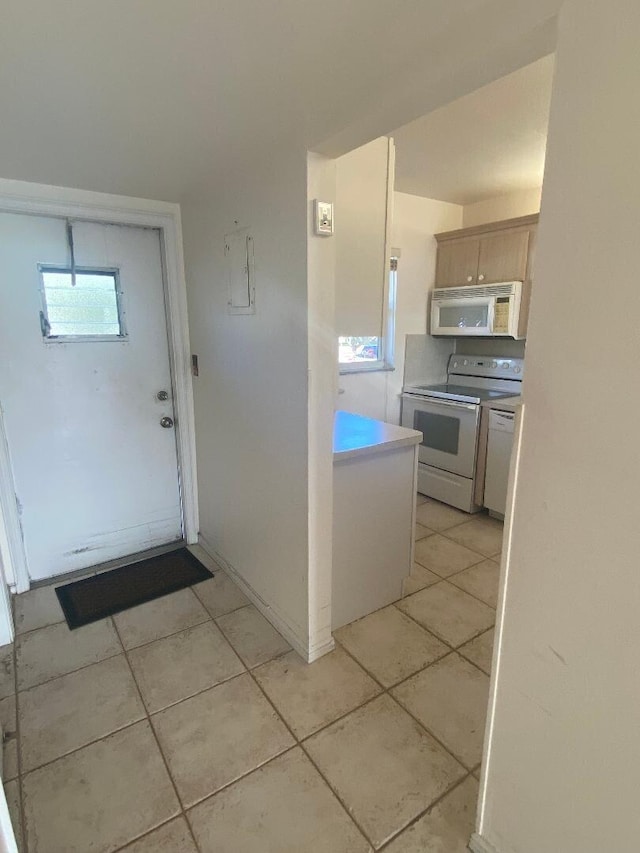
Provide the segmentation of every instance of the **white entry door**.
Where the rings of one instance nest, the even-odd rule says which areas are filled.
[[[88,567],[182,538],[182,518],[159,230],[82,222],[71,223],[75,276],[71,272],[68,222],[62,219],[0,213],[0,403],[9,450],[30,578],[37,580]]]

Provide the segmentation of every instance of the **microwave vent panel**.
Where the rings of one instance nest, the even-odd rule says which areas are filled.
[[[521,284],[521,282],[508,282],[504,283],[441,288],[434,289],[433,293],[433,297],[437,299],[467,299],[474,297],[509,296],[516,292],[516,286]]]

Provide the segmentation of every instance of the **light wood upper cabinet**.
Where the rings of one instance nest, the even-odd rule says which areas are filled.
[[[526,228],[521,230],[509,230],[483,237],[480,241],[477,283],[488,283],[512,281],[524,281],[526,276],[529,236],[529,232]]]
[[[526,281],[531,278],[531,261],[538,216],[534,215],[435,235],[438,245],[435,287],[449,287],[511,281]]]
[[[448,241],[439,245],[437,254],[436,287],[475,284],[477,278],[480,247],[480,239],[468,238],[466,239]]]

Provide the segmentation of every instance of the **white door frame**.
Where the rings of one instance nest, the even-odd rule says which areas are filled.
[[[195,426],[189,333],[180,208],[178,204],[9,180],[0,179],[0,211],[45,216],[78,219],[93,222],[159,228],[163,268],[171,370],[175,396],[176,436],[185,542],[197,543],[199,526],[195,448]],[[5,488],[0,488],[0,554],[2,558],[5,582],[16,592],[25,592],[30,585],[12,478]],[[0,419],[0,473],[5,476],[12,471]],[[0,623],[2,623],[2,597],[0,593]]]

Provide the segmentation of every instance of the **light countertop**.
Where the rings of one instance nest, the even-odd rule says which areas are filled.
[[[518,395],[517,396],[505,397],[490,401],[485,401],[481,404],[483,408],[487,408],[504,411],[515,412],[521,407],[524,402],[522,396]]]
[[[414,430],[343,411],[337,411],[335,415],[333,448],[334,452],[334,462],[361,455],[382,452],[403,446],[410,446],[418,444],[422,439],[422,433]]]

